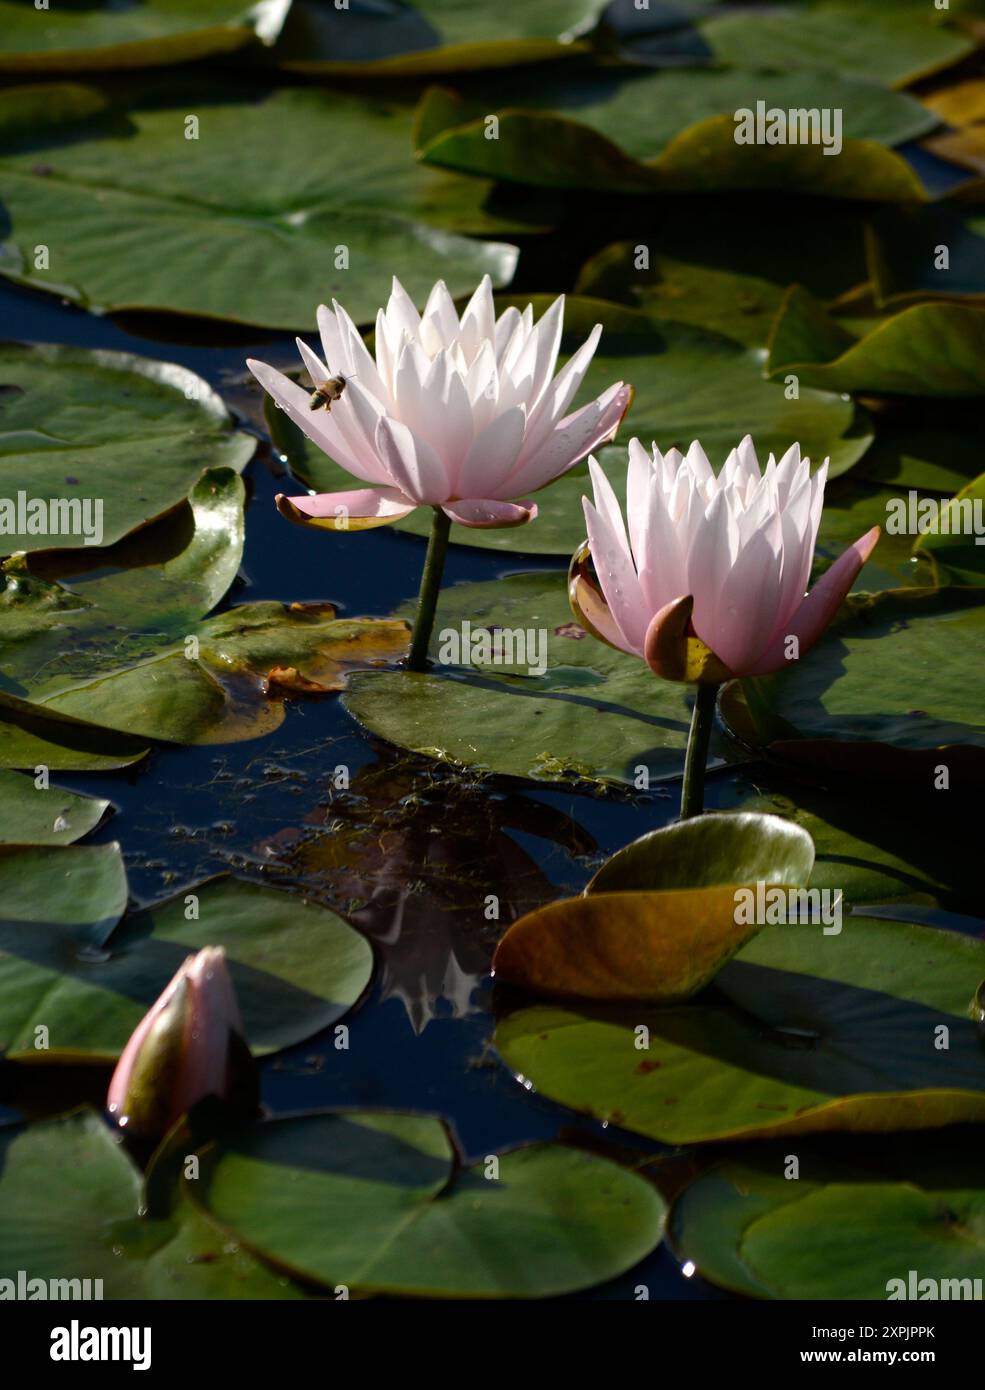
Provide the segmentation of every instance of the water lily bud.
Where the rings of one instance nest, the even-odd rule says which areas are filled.
[[[187,958],[129,1038],[114,1072],[107,1096],[108,1113],[127,1133],[146,1140],[157,1140],[198,1102],[210,1096],[225,1100],[242,1099],[252,1091],[255,1097],[255,1067],[245,1042],[238,1005],[227,969],[224,948],[210,946]]]

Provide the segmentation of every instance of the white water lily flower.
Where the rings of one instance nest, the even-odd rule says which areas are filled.
[[[694,441],[685,457],[676,449],[648,454],[637,439],[630,441],[627,486],[627,529],[611,485],[594,458],[589,461],[595,501],[583,500],[589,539],[572,561],[571,602],[580,620],[607,643],[645,658],[656,673],[669,679],[715,681],[776,671],[806,652],[821,636],[880,536],[876,526],[852,544],[805,596],[821,517],[828,460],[814,474],[795,443],[778,462],[772,455],[762,471],[750,436],[732,451],[717,478],[700,444]],[[590,551],[601,592],[592,582],[585,562]]]
[[[375,358],[367,349],[353,321],[340,305],[319,308],[317,316],[325,362],[299,340],[301,356],[314,383],[340,376],[345,378],[343,393],[328,410],[311,408],[310,394],[270,366],[252,359],[247,365],[276,402],[318,447],[366,486],[353,491],[277,499],[279,509],[292,521],[332,529],[363,529],[395,522],[421,504],[436,507],[462,526],[487,528],[520,525],[533,519],[538,508],[523,497],[555,480],[614,434],[631,399],[631,387],[618,383],[572,414],[567,412],[590,364],[601,335],[600,324],[555,377],[565,306],[561,296],[535,324],[532,309],[508,308],[496,319],[490,278],[485,275],[460,318],[445,284],[437,282],[421,315],[396,278],[387,307],[376,317]]]

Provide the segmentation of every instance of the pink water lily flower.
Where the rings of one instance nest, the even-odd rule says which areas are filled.
[[[662,455],[654,444],[651,457],[635,438],[629,445],[626,526],[611,485],[594,459],[589,460],[595,501],[583,500],[589,539],[573,559],[570,581],[572,605],[581,622],[610,645],[643,657],[658,675],[671,679],[719,683],[731,677],[761,675],[777,671],[806,652],[823,633],[879,539],[880,527],[872,528],[844,552],[805,596],[822,510],[828,460],[813,474],[796,443],[778,461],[771,455],[763,471],[748,435],[731,453],[717,478],[699,442],[693,443],[685,457],[675,448]],[[589,552],[598,578],[595,585],[586,565]]]
[[[107,1110],[117,1124],[141,1138],[159,1139],[189,1108],[210,1095],[227,1099],[238,1086],[237,1074],[249,1060],[240,1013],[222,948],[209,946],[188,957],[130,1036],[114,1071],[107,1096]]]
[[[433,287],[422,315],[395,278],[387,307],[377,316],[374,357],[367,349],[353,321],[340,305],[319,308],[317,316],[325,362],[299,340],[299,351],[313,383],[344,377],[343,394],[326,409],[313,409],[310,393],[270,366],[252,359],[247,365],[266,390],[314,444],[366,486],[344,492],[276,499],[281,513],[300,524],[356,530],[393,523],[422,504],[441,509],[450,520],[467,527],[492,528],[522,525],[536,517],[536,504],[520,499],[553,481],[614,434],[629,403],[632,389],[618,382],[574,413],[567,412],[590,364],[601,335],[600,324],[555,377],[563,323],[564,299],[560,297],[535,324],[532,309],[507,308],[496,318],[491,281],[485,275],[460,317],[443,281]]]

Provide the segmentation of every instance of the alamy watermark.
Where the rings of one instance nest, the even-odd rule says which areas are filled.
[[[938,1279],[931,1277],[921,1278],[916,1270],[910,1270],[905,1278],[899,1277],[888,1280],[886,1286],[888,1300],[924,1301],[929,1300],[952,1301],[981,1301],[983,1297],[983,1280],[979,1278],[952,1278]]]
[[[985,545],[985,498],[963,498],[941,499],[934,497],[922,497],[912,488],[905,497],[889,498],[886,503],[886,532],[893,535],[916,535],[929,534],[974,536],[976,545]]]
[[[838,155],[843,147],[842,133],[843,115],[841,108],[767,108],[765,101],[758,100],[755,108],[738,108],[734,114],[735,125],[734,142],[741,145],[822,145],[824,155]]]
[[[25,1270],[18,1270],[13,1277],[0,1277],[0,1301],[97,1301],[103,1299],[103,1280],[99,1278],[49,1278],[31,1277]]]
[[[439,633],[438,662],[445,665],[498,666],[525,667],[531,676],[543,676],[547,670],[547,630],[542,628],[473,627],[466,619],[458,628],[443,628]]]
[[[767,926],[791,923],[820,924],[824,935],[839,935],[842,930],[843,893],[841,889],[799,888],[777,885],[768,885],[760,880],[753,886],[736,888],[734,895],[734,920],[737,925],[754,925]]]
[[[23,490],[19,490],[15,497],[0,497],[0,536],[82,537],[84,545],[101,545],[103,540],[103,498],[32,498]]]

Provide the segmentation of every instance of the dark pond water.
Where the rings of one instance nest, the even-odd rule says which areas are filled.
[[[524,1089],[491,1054],[492,1015],[488,960],[501,925],[540,903],[581,888],[601,860],[639,834],[678,815],[677,785],[624,800],[457,777],[421,759],[410,759],[365,735],[336,700],[287,703],[285,724],[266,739],[220,747],[159,750],[130,772],[91,776],[57,775],[58,784],[110,799],[116,811],[94,838],[122,841],[133,897],[142,903],[170,895],[210,874],[227,870],[297,888],[342,912],[375,941],[378,972],[369,996],[349,1019],[350,1051],[337,1053],[328,1034],[314,1037],[263,1065],[263,1098],[271,1112],[336,1105],[418,1108],[448,1117],[470,1161],[507,1146],[569,1132],[602,1135],[602,1129]],[[265,443],[250,468],[246,548],[241,575],[226,601],[331,599],[345,615],[384,616],[416,593],[424,542],[384,529],[331,539],[288,526],[272,507],[275,490],[297,491]],[[244,417],[260,403],[244,380],[243,359],[252,354],[283,364],[296,357],[290,335],[213,345],[216,330],[176,323],[121,324],[0,283],[2,337],[135,352],[184,364],[208,379]],[[664,1247],[642,1265],[589,1296],[630,1299],[643,1283],[652,1298],[721,1298],[699,1279],[686,1279]],[[554,559],[511,559],[463,547],[451,548],[445,583],[486,580],[520,570],[560,568]],[[770,784],[759,767],[710,775],[708,806],[729,805]],[[478,907],[490,891],[500,897],[502,918],[493,931]],[[350,769],[350,790],[332,791],[331,772],[340,763]],[[941,183],[940,165],[921,161],[921,176]],[[645,1141],[621,1136],[638,1151]]]

